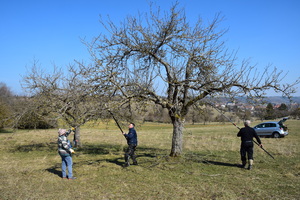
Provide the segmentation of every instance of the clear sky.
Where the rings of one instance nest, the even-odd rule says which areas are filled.
[[[22,94],[22,89],[20,83],[21,78],[32,65],[34,60],[38,60],[42,68],[52,69],[54,65],[64,67],[76,60],[89,62],[89,54],[86,47],[80,40],[84,39],[89,42],[95,37],[104,31],[99,22],[99,15],[105,17],[109,15],[112,20],[117,23],[121,21],[128,15],[135,15],[139,12],[149,12],[149,0],[0,0],[0,82],[4,82],[15,94]],[[210,21],[219,11],[226,19],[221,25],[225,28],[229,28],[229,32],[223,38],[227,40],[227,47],[233,50],[239,50],[237,55],[240,59],[251,58],[253,63],[257,63],[257,67],[262,69],[269,64],[289,73],[281,83],[290,83],[300,77],[300,0],[178,0],[180,7],[184,8],[189,21],[193,22],[200,16],[205,20]],[[163,9],[167,9],[176,1],[170,0],[152,0]],[[294,96],[300,96],[300,85],[298,85],[298,91]],[[277,95],[271,91],[268,95]]]

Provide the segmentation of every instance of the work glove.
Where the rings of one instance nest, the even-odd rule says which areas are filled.
[[[74,131],[77,129],[75,127],[71,127],[71,130]]]
[[[72,149],[69,149],[69,151],[73,154],[76,152]]]

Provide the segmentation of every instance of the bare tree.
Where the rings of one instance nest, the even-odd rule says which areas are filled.
[[[79,63],[69,66],[66,74],[64,74],[62,69],[55,67],[53,73],[46,73],[38,66],[38,62],[36,60],[31,69],[23,78],[23,86],[31,95],[32,100],[35,110],[39,110],[43,109],[49,115],[44,115],[55,119],[62,119],[70,126],[76,128],[75,135],[76,146],[81,146],[80,133],[80,126],[91,120],[98,119],[104,109],[103,102],[99,100],[99,96],[94,95],[87,80],[86,75],[87,71],[82,69],[82,64]]]
[[[235,52],[231,52],[225,47],[225,43],[221,39],[227,30],[221,30],[218,26],[223,19],[218,15],[207,25],[200,17],[196,23],[191,23],[187,21],[184,10],[177,9],[178,3],[171,7],[169,12],[161,12],[159,8],[155,9],[151,6],[149,14],[141,14],[136,17],[128,16],[119,26],[110,20],[99,20],[107,31],[107,35],[99,35],[90,43],[86,43],[95,61],[93,68],[102,72],[98,79],[104,76],[110,87],[113,95],[117,95],[122,99],[121,104],[135,99],[140,100],[151,101],[167,109],[173,125],[173,136],[170,156],[179,156],[183,150],[183,129],[186,116],[190,107],[199,101],[205,101],[208,96],[214,96],[222,94],[229,94],[233,96],[246,94],[250,97],[264,95],[265,90],[272,88],[277,92],[282,92],[288,96],[294,92],[292,85],[281,85],[282,77],[282,72],[278,72],[275,67],[271,72],[269,67],[262,71],[257,69],[245,60],[238,68]],[[99,76],[94,73],[94,77]]]
[[[12,106],[12,102],[11,104],[13,98],[12,97],[13,95],[10,89],[5,83],[1,82],[0,83],[0,128],[2,128],[7,124],[7,120],[10,116],[11,115],[10,112]]]

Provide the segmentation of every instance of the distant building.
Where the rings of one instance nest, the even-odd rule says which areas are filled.
[[[228,102],[227,101],[226,106],[235,106],[235,102]]]

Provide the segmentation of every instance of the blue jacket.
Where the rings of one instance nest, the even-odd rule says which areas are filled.
[[[130,128],[128,134],[124,134],[125,137],[127,141],[127,144],[130,145],[130,144],[137,145],[138,143],[136,130],[134,128]]]

